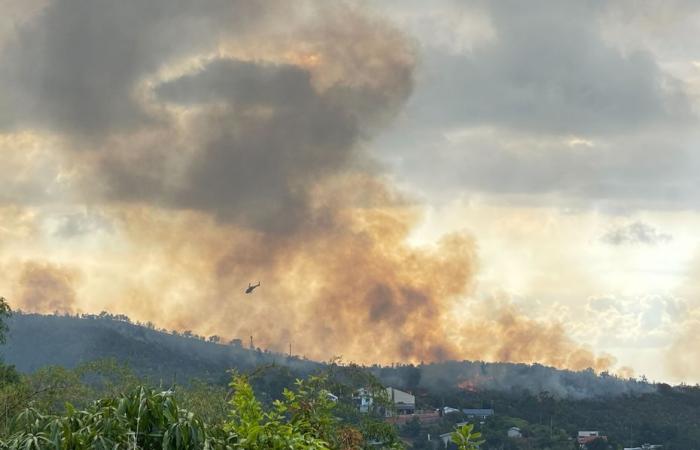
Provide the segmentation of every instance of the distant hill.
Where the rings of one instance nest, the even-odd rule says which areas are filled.
[[[113,358],[127,363],[139,374],[156,379],[185,381],[193,377],[219,382],[228,380],[227,370],[233,368],[244,371],[263,364],[277,364],[287,366],[296,374],[302,376],[322,367],[320,363],[273,352],[247,349],[238,342],[227,344],[208,341],[201,337],[184,334],[176,334],[131,322],[126,316],[109,314],[76,316],[46,315],[16,313],[8,322],[10,329],[7,345],[0,347],[0,356],[23,372],[31,372],[45,365],[75,366],[81,363],[103,358]],[[458,389],[467,391],[482,390],[505,392],[546,392],[560,398],[580,399],[656,392],[656,386],[649,383],[597,375],[592,371],[575,372],[537,365],[459,361],[419,365],[397,365],[390,367],[373,366],[369,368],[385,384],[412,391],[424,390],[432,392],[451,391]]]
[[[233,368],[243,371],[265,364],[277,364],[286,365],[302,375],[316,370],[321,364],[276,353],[244,348],[239,342],[232,345],[207,341],[200,337],[171,333],[131,323],[126,316],[115,316],[107,314],[76,317],[72,316],[28,314],[16,313],[7,321],[10,329],[6,345],[0,347],[0,355],[6,363],[15,365],[20,372],[32,372],[43,366],[54,365],[74,367],[81,363],[106,358],[114,358],[121,362],[126,362],[138,374],[154,379],[185,381],[194,377],[212,381],[226,381],[230,378],[226,371]]]
[[[468,392],[485,391],[507,392],[518,394],[526,392],[535,393],[546,393],[558,398],[580,399],[599,398],[607,398],[628,394],[633,395],[657,392],[657,385],[633,379],[624,379],[608,374],[597,374],[592,370],[577,371],[563,370],[536,364],[492,363],[477,361],[447,361],[417,366],[373,367],[372,371],[386,384],[405,387],[411,390],[422,389],[435,393],[446,393],[454,391],[456,387]]]

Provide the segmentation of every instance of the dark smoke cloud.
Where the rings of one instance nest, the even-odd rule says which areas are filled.
[[[317,93],[311,84],[311,75],[298,67],[257,64],[233,60],[217,60],[206,66],[201,72],[165,83],[157,91],[166,100],[188,103],[227,102],[226,110],[210,114],[221,129],[213,130],[201,153],[194,160],[186,176],[185,186],[173,194],[172,202],[177,206],[213,211],[224,219],[234,218],[258,228],[277,228],[302,223],[308,211],[308,193],[310,184],[329,174],[346,169],[347,163],[354,155],[354,148],[359,132],[358,118],[343,104],[335,104],[327,93]]]
[[[35,127],[47,128],[60,133],[76,133],[92,135],[126,127],[140,127],[153,122],[136,97],[135,87],[141,79],[171,59],[202,51],[216,43],[220,36],[243,33],[250,24],[260,24],[267,8],[283,8],[276,2],[206,0],[194,3],[159,0],[144,2],[133,0],[114,2],[107,0],[55,0],[20,28],[0,55],[3,62],[0,71],[0,126],[16,128]]]
[[[174,115],[161,112],[158,124],[150,124],[150,130],[125,138],[111,136],[105,141],[98,156],[80,155],[85,185],[111,201],[145,202],[171,208],[199,210],[214,214],[220,219],[267,231],[290,232],[306,222],[310,211],[310,190],[324,179],[354,167],[365,169],[375,164],[360,148],[380,124],[386,122],[411,92],[413,60],[411,46],[395,36],[396,32],[386,27],[387,32],[372,30],[377,24],[352,9],[320,7],[318,13],[331,22],[342,20],[335,9],[346,11],[344,22],[331,29],[320,29],[313,25],[306,26],[293,37],[293,45],[308,49],[318,63],[311,66],[275,61],[244,60],[235,58],[213,58],[194,70],[156,84],[151,95],[162,110],[185,109],[190,119],[185,126],[180,126]],[[362,52],[353,48],[341,53],[332,44],[341,40],[364,41]],[[347,67],[369,65],[364,59],[371,59],[371,66],[360,77],[345,73]],[[279,49],[271,52],[279,59]],[[173,176],[174,165],[180,171]]]

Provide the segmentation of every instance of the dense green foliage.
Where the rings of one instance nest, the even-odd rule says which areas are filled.
[[[203,421],[187,411],[179,408],[171,392],[158,392],[142,387],[127,394],[99,400],[84,410],[75,409],[71,404],[66,404],[64,413],[60,415],[46,415],[33,408],[27,408],[12,420],[9,427],[9,435],[4,444],[9,449],[110,449],[126,448],[163,449],[228,448],[233,439],[217,428],[208,428]]]
[[[454,392],[455,407],[493,407],[501,418],[516,417],[524,421],[521,427],[526,434],[539,441],[539,448],[554,448],[562,445],[571,436],[575,436],[578,430],[599,430],[608,436],[611,446],[622,445],[631,447],[646,443],[663,444],[665,449],[689,449],[698,448],[700,441],[700,388],[688,386],[671,387],[661,384],[653,394],[625,395],[614,398],[603,398],[578,400],[557,398],[547,393],[532,394],[527,392],[507,393],[494,391],[474,392]],[[499,430],[499,437],[504,436],[503,431],[510,426],[521,426],[504,423]],[[495,433],[484,433],[487,438]]]
[[[225,415],[211,415],[211,421],[204,420],[207,410],[203,405],[220,402],[220,391],[203,389],[201,385],[181,389],[185,395],[180,395],[174,390],[158,390],[139,385],[127,391],[95,400],[84,406],[76,406],[69,401],[58,407],[56,396],[72,398],[81,403],[96,394],[123,389],[133,382],[132,376],[120,367],[108,362],[71,371],[55,368],[46,369],[37,380],[32,376],[11,385],[15,405],[4,422],[0,436],[0,447],[12,449],[114,449],[118,448],[163,449],[318,450],[359,450],[370,446],[370,442],[378,443],[371,448],[401,448],[391,428],[382,441],[377,441],[373,434],[364,434],[366,423],[353,424],[335,415],[336,402],[329,395],[327,377],[321,376],[296,381],[294,389],[284,389],[282,398],[274,401],[270,407],[265,407],[256,397],[248,376],[235,375],[231,384],[231,398],[226,404]],[[114,385],[94,378],[95,373],[106,373],[106,366],[116,369]],[[48,383],[49,388],[36,388],[38,383]],[[90,377],[85,377],[91,367]],[[372,417],[365,417],[367,423]]]
[[[484,443],[484,441],[480,440],[481,434],[480,432],[474,432],[474,424],[467,424],[457,428],[455,432],[452,435],[452,440],[459,450],[474,450],[478,449],[480,445]]]
[[[655,393],[580,400],[557,398],[546,393],[487,391],[466,392],[462,390],[455,390],[448,394],[435,395],[429,392],[423,392],[420,399],[421,404],[443,405],[446,401],[453,408],[493,408],[497,413],[481,423],[477,423],[475,429],[481,432],[485,442],[481,448],[513,450],[518,449],[536,449],[569,450],[573,448],[572,439],[579,430],[597,430],[607,436],[607,442],[598,442],[594,445],[612,449],[638,446],[644,443],[660,444],[666,450],[690,450],[700,448],[700,388],[696,386],[671,386],[659,384]],[[434,436],[450,431],[455,424],[468,419],[460,412],[447,414],[435,423],[423,423],[412,421],[401,427],[400,434],[415,443],[415,448],[434,449],[427,442],[427,434]],[[507,431],[512,427],[518,427],[522,433],[522,438],[514,439],[507,437]]]
[[[235,393],[231,401],[232,409],[231,419],[224,426],[225,430],[236,436],[239,447],[254,450],[273,450],[293,448],[322,450],[331,447],[330,443],[333,433],[335,422],[331,412],[332,404],[327,398],[324,391],[310,388],[302,381],[297,382],[297,392],[285,390],[284,399],[275,401],[272,409],[265,411],[260,403],[256,399],[252,388],[244,377],[236,377],[232,383]]]

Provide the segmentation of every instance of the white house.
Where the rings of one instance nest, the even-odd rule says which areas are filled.
[[[448,407],[450,406],[446,406],[442,408],[442,414],[445,415],[453,413],[457,413],[461,411],[460,410],[456,408]]]
[[[390,387],[389,386],[386,390],[389,401],[393,405],[393,409],[397,415],[409,415],[415,413],[415,396],[409,393]],[[373,396],[371,392],[361,387],[356,393],[354,397],[360,412],[365,413],[369,412],[373,404]],[[387,416],[391,415],[393,411],[386,411]]]

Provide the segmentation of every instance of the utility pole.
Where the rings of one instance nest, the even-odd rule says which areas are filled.
[[[289,356],[291,359],[292,355],[292,344],[290,340],[289,345]]]

